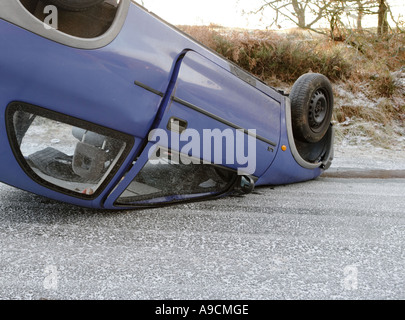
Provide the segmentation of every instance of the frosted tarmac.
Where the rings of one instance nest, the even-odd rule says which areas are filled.
[[[56,202],[0,184],[0,299],[252,299],[405,299],[405,179],[361,179],[321,177],[314,181],[286,186],[259,188],[251,195],[142,211],[107,212],[84,209]]]

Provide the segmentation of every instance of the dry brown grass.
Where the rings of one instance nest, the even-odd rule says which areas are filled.
[[[353,34],[344,42],[336,42],[324,37],[297,30],[288,32],[231,30],[217,26],[180,26],[181,29],[202,43],[271,85],[288,91],[296,79],[301,75],[308,72],[324,73],[333,83],[336,97],[334,118],[339,132],[338,138],[349,134],[351,129],[354,136],[372,136],[371,141],[377,145],[385,141],[389,134],[405,137],[405,79],[399,80],[398,76],[405,76],[405,33],[392,34],[383,40],[372,34]],[[353,125],[353,123],[362,123],[362,125]]]
[[[307,39],[298,34],[286,36],[275,32],[265,31],[249,32],[235,31],[218,28],[195,26],[181,26],[184,31],[204,44],[240,66],[246,70],[265,80],[276,77],[282,81],[289,82],[293,82],[302,74],[308,72],[316,72],[323,73],[331,79],[336,80],[349,77],[351,72],[350,66],[346,60],[339,47],[335,46],[329,41]]]

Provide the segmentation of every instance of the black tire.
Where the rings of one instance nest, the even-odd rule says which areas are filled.
[[[295,138],[302,142],[311,143],[319,142],[325,135],[330,127],[333,111],[333,103],[334,103],[332,87],[328,78],[321,74],[313,73],[309,73],[301,76],[294,84],[290,94],[292,117],[293,132]]]
[[[86,10],[94,6],[103,2],[105,0],[47,0],[45,1],[56,6],[61,9],[69,11],[81,11]]]

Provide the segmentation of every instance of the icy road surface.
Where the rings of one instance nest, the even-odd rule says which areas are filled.
[[[255,193],[248,196],[141,211],[113,212],[92,211],[52,201],[0,184],[0,299],[293,299],[405,299],[405,179],[380,179],[336,178],[322,177],[312,182],[272,188],[258,188]]]

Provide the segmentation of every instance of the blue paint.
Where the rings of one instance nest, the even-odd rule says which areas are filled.
[[[87,50],[70,47],[47,39],[0,19],[0,91],[0,181],[19,188],[54,199],[86,207],[114,209],[116,200],[147,162],[147,140],[149,132],[156,128],[166,129],[166,124],[172,115],[187,120],[190,127],[201,133],[205,129],[227,129],[227,125],[172,101],[173,96],[179,98],[244,129],[255,129],[259,136],[275,144],[257,140],[257,168],[254,175],[258,178],[258,185],[291,183],[316,178],[322,171],[318,168],[313,170],[302,168],[294,159],[290,151],[280,152],[280,145],[289,145],[285,121],[284,98],[280,93],[256,79],[256,85],[249,84],[231,73],[233,67],[229,62],[137,5],[132,1],[123,28],[111,43],[99,49]],[[14,100],[34,105],[118,131],[133,137],[135,144],[115,176],[96,199],[87,200],[57,192],[42,186],[30,178],[17,162],[9,143],[5,117],[6,107]],[[134,80],[162,93],[162,96],[135,85]],[[235,164],[228,167],[236,170]]]

